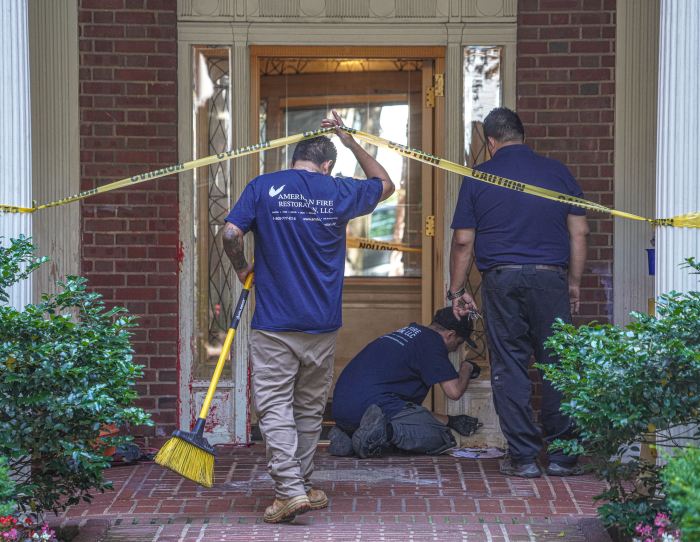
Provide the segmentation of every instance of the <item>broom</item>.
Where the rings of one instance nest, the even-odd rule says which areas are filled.
[[[176,430],[173,435],[163,446],[155,457],[155,462],[202,486],[209,487],[213,486],[214,449],[203,435],[206,419],[209,412],[212,399],[225,363],[230,351],[234,336],[249,295],[254,275],[252,271],[246,279],[237,304],[206,396],[196,423],[191,432]]]

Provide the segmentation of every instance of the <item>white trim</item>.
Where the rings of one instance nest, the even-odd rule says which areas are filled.
[[[697,92],[700,85],[700,72],[696,69],[700,62],[700,4],[695,0],[662,0],[659,51],[658,124],[656,174],[657,182],[656,205],[656,217],[665,218],[700,210],[700,195],[697,178],[700,167],[700,135],[697,128],[700,121],[700,105],[697,99]],[[700,257],[700,235],[698,229],[659,227],[657,231],[657,246],[656,293],[661,294],[673,291],[686,292],[698,289],[698,276],[690,274],[679,265],[684,257]]]
[[[32,207],[31,118],[29,59],[29,42],[27,0],[3,0],[0,5],[0,97],[0,203],[25,207]],[[0,213],[0,235],[4,246],[9,245],[9,240],[21,235],[32,236],[32,214]],[[9,305],[19,309],[32,301],[32,277],[9,287]]]
[[[636,0],[618,0],[617,9],[615,77],[616,81],[615,103],[614,178],[614,208],[631,211],[643,216],[654,216],[655,184],[655,167],[659,18],[659,0],[640,2]],[[645,248],[649,248],[654,230],[644,223],[616,218],[614,222],[613,267],[613,321],[620,326],[630,322],[629,312],[633,311],[648,312],[648,299],[654,296],[653,277],[649,276]]]
[[[196,313],[195,286],[195,249],[194,226],[190,218],[193,214],[194,188],[194,179],[193,170],[179,174],[179,195],[180,241],[182,249],[182,258],[179,271],[179,346],[178,352],[179,360],[179,399],[178,404],[179,427],[189,431],[193,420],[193,409],[191,403],[192,367],[196,349],[194,333],[194,317]],[[179,42],[178,48],[178,153],[180,162],[193,160],[193,121],[192,88],[194,79],[193,70],[192,48],[189,43]]]
[[[58,2],[29,2],[30,64],[31,68],[32,152],[33,196],[40,204],[80,192],[80,153],[78,81],[78,3],[62,1]],[[56,291],[55,281],[64,279],[66,275],[80,274],[80,203],[72,204],[46,209],[35,215],[33,240],[38,254],[50,257],[50,262],[39,269],[33,276],[33,299],[38,300],[41,294]]]

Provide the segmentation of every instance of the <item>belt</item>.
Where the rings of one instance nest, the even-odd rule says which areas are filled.
[[[567,268],[563,266],[552,265],[538,264],[504,264],[502,265],[497,265],[488,269],[488,271],[492,271],[502,269],[514,269],[533,268],[537,270],[561,271],[565,271]]]

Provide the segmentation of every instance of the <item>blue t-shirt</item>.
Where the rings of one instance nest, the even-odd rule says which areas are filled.
[[[248,184],[226,219],[244,232],[253,231],[255,236],[254,264],[256,305],[251,328],[270,331],[285,331],[321,333],[337,330],[342,324],[342,292],[345,259],[346,225],[350,219],[373,211],[382,194],[382,182],[378,179],[359,180],[329,176],[304,170],[291,169],[258,176]]]
[[[459,377],[448,357],[448,351],[440,334],[428,327],[412,323],[405,327],[374,340],[352,359],[342,372],[335,387],[332,404],[334,419],[343,426],[357,427],[366,409],[373,404],[380,406],[388,420],[401,411],[408,401],[421,405],[432,385]]]
[[[539,264],[568,266],[570,251],[567,214],[585,215],[584,209],[567,204],[553,201],[465,177],[462,183],[451,229],[476,229],[475,246],[476,264],[479,270],[487,270],[497,265],[510,264]],[[583,192],[568,169],[561,162],[538,155],[524,144],[504,146],[496,152],[492,159],[479,165],[477,170],[583,198]]]

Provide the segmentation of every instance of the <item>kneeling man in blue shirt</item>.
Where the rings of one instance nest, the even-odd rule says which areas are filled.
[[[448,358],[448,353],[456,351],[465,341],[471,344],[472,323],[469,318],[456,319],[450,306],[436,312],[430,325],[424,326],[414,323],[378,338],[365,347],[342,372],[335,387],[333,399],[333,416],[337,425],[331,430],[329,452],[333,455],[349,456],[355,454],[361,458],[380,456],[391,448],[414,453],[438,454],[456,445],[450,428],[466,436],[475,432],[481,425],[476,418],[464,415],[448,416],[433,413],[421,406],[432,386],[439,383],[449,399],[457,400],[463,395],[471,378],[478,376],[479,367],[468,360],[462,361],[458,373]]]

